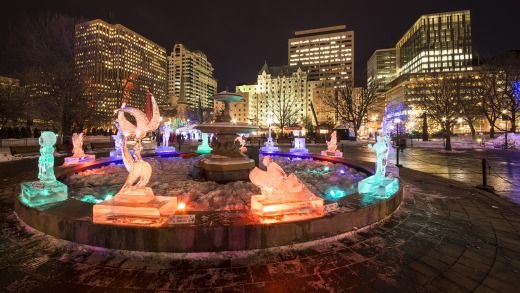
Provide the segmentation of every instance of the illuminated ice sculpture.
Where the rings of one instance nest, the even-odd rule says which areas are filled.
[[[39,173],[38,174],[39,181],[27,182],[21,183],[22,192],[20,195],[20,200],[28,206],[32,207],[55,202],[63,201],[67,199],[67,186],[61,182],[57,181],[54,172],[54,145],[56,142],[56,134],[50,131],[43,131],[39,139],[40,149],[40,156],[38,162]]]
[[[343,153],[341,151],[337,150],[337,136],[336,131],[333,131],[331,135],[331,139],[328,141],[327,142],[327,150],[321,151],[321,155],[324,155],[338,157],[343,157]]]
[[[113,157],[118,157],[122,156],[122,142],[123,134],[121,128],[120,130],[119,122],[116,120],[114,123],[116,127],[117,131],[117,133],[111,136],[114,141],[114,145],[115,149],[116,150],[110,151],[110,156]]]
[[[358,183],[358,192],[364,194],[370,194],[383,197],[393,194],[398,190],[398,180],[391,175],[387,176],[386,168],[387,166],[389,150],[388,142],[389,140],[388,136],[377,136],[377,142],[373,145],[369,144],[368,147],[376,152],[376,169],[375,174],[364,179]]]
[[[95,155],[87,155],[84,153],[83,146],[83,133],[73,133],[72,139],[73,145],[73,155],[70,157],[66,157],[64,160],[64,166],[82,163],[95,160]]]
[[[202,141],[201,145],[198,146],[196,153],[199,154],[207,154],[211,153],[212,149],[209,145],[208,136],[208,134],[206,133],[202,133]]]
[[[152,171],[151,165],[142,159],[141,154],[143,149],[142,140],[147,133],[156,130],[160,123],[159,116],[159,109],[153,96],[151,96],[151,101],[153,112],[151,120],[141,111],[123,104],[121,108],[117,109],[118,115],[118,121],[123,134],[122,143],[123,162],[129,174],[122,188],[113,198],[94,205],[93,210],[93,221],[96,223],[102,223],[124,225],[160,226],[166,223],[167,217],[173,214],[177,207],[177,201],[176,197],[171,197],[155,196],[151,188],[146,186],[150,179]],[[133,157],[128,149],[127,140],[132,137],[135,141]],[[125,112],[135,117],[136,125],[133,124],[125,118]]]
[[[175,147],[170,147],[169,144],[169,140],[171,132],[171,121],[166,121],[163,126],[163,130],[162,141],[161,146],[158,146],[155,151],[157,153],[168,153],[175,152]]]
[[[305,138],[294,138],[294,148],[290,148],[290,152],[293,153],[307,153],[309,152],[307,148],[306,149]]]
[[[247,142],[245,136],[241,135],[239,135],[239,136],[235,138],[235,142],[239,142],[237,143],[241,146],[237,148],[239,149],[241,153],[246,154],[247,154],[247,150],[246,145]]]
[[[278,221],[288,221],[300,220],[323,216],[323,199],[313,194],[303,182],[292,173],[288,176],[278,164],[274,162],[270,156],[265,156],[262,163],[267,167],[267,172],[256,167],[250,172],[249,177],[252,183],[259,187],[262,193],[261,195],[253,195],[251,198],[251,210],[256,214],[261,217],[263,222]]]
[[[279,151],[279,148],[274,146],[273,137],[272,139],[271,132],[271,128],[269,127],[268,131],[268,135],[267,139],[265,143],[265,146],[261,148],[261,151],[266,152],[274,152]]]

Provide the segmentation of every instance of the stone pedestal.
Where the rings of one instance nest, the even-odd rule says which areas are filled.
[[[110,157],[120,157],[122,156],[122,152],[119,148],[119,150],[111,150],[110,153]]]
[[[386,171],[387,175],[391,173],[394,178],[398,178],[400,177],[399,168],[393,164],[388,164],[386,168]]]
[[[270,153],[274,152],[278,152],[279,150],[279,148],[278,147],[270,146],[265,146],[261,148],[261,151],[264,152]]]
[[[104,201],[93,206],[93,222],[101,224],[159,227],[165,225],[169,216],[173,215],[177,208],[177,197],[154,196],[150,188],[145,189],[134,194],[126,193],[119,193],[112,199]]]
[[[343,157],[343,153],[341,151],[337,151],[337,150],[332,152],[327,150],[323,150],[325,151],[321,151],[321,155],[331,156],[336,157]]]
[[[377,178],[377,180],[375,176],[371,176],[364,179],[358,183],[358,192],[361,194],[367,194],[376,196],[381,197],[385,197],[393,195],[399,188],[398,179],[391,177]]]
[[[95,155],[83,155],[85,156],[77,157],[72,156],[70,157],[65,157],[63,166],[79,164],[95,160]]]
[[[161,154],[162,153],[172,153],[176,151],[175,147],[165,146],[159,146],[155,148],[155,153]]]
[[[270,219],[268,218],[286,221],[294,221],[323,216],[323,199],[314,195],[298,197],[254,195],[251,198],[251,210],[264,220],[268,221]]]
[[[199,166],[202,170],[203,176],[207,181],[224,182],[242,180],[249,180],[249,173],[255,166],[255,160],[245,158],[241,159],[225,158],[220,159],[216,156],[212,156],[209,158],[204,158],[199,161]]]
[[[25,182],[21,183],[21,187],[22,191],[19,197],[22,202],[29,207],[33,207],[56,202],[67,200],[68,191],[67,186],[59,181],[48,182],[38,181],[32,182]]]

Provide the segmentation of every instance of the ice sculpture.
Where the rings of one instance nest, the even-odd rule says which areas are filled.
[[[337,150],[337,136],[336,131],[333,131],[331,135],[331,139],[328,141],[327,142],[327,150],[321,151],[321,155],[325,155],[337,157],[343,157],[343,153],[341,151]]]
[[[122,156],[122,142],[123,134],[121,128],[120,130],[119,122],[116,120],[114,123],[116,127],[117,131],[118,132],[114,135],[112,135],[112,137],[114,141],[115,150],[111,151],[110,152],[110,156],[113,157],[118,157]]]
[[[202,133],[202,141],[201,145],[199,145],[196,152],[198,153],[196,154],[207,154],[211,153],[212,149],[209,145],[208,138],[208,134],[206,133]]]
[[[39,170],[38,177],[41,181],[25,182],[21,183],[22,192],[20,196],[21,201],[28,206],[32,207],[55,202],[63,201],[67,199],[67,186],[61,182],[57,181],[54,172],[54,145],[56,142],[56,135],[50,131],[43,131],[39,139],[40,149],[40,156],[38,162],[38,166]]]
[[[163,126],[163,130],[162,145],[163,146],[167,147],[169,143],[170,134],[171,132],[171,127],[170,129],[171,122],[165,122]]]
[[[83,150],[83,133],[74,133],[72,137],[73,147],[73,156],[64,158],[64,166],[68,165],[72,165],[86,162],[95,160],[95,155],[86,155]]]
[[[262,147],[261,151],[266,152],[274,152],[279,151],[279,148],[274,146],[274,143],[271,134],[271,128],[269,128],[268,131],[268,135],[267,140],[264,147]]]
[[[322,216],[323,214],[323,199],[314,195],[307,187],[304,183],[293,174],[287,175],[281,167],[273,161],[270,156],[265,156],[262,163],[267,167],[267,172],[256,167],[250,172],[249,177],[252,183],[259,187],[262,193],[261,195],[253,195],[251,198],[251,210],[262,218],[262,222],[268,222],[274,220],[281,220],[285,221],[300,220]]]
[[[305,142],[305,138],[294,138],[294,148],[290,148],[290,152],[295,153],[308,153],[308,149],[306,147]]]
[[[389,139],[388,136],[377,136],[377,142],[373,145],[369,144],[368,147],[376,152],[376,170],[375,174],[366,178],[358,183],[358,193],[371,194],[382,197],[394,194],[398,188],[398,180],[391,175],[387,176],[386,173],[387,162],[389,151],[388,143]]]
[[[247,154],[247,148],[245,146],[247,142],[245,136],[242,135],[242,136],[239,135],[235,140],[235,142],[238,142],[240,146],[239,149],[241,153],[246,154]]]
[[[93,221],[97,223],[103,223],[125,225],[133,225],[160,226],[165,224],[168,216],[172,215],[175,211],[177,207],[177,201],[176,197],[171,197],[155,196],[151,188],[146,186],[151,176],[152,170],[151,165],[142,159],[141,154],[143,149],[142,140],[147,133],[151,131],[155,131],[159,125],[159,109],[154,97],[151,95],[151,99],[153,115],[150,121],[142,111],[123,104],[121,108],[117,109],[118,113],[118,121],[123,134],[122,143],[123,162],[129,174],[122,188],[113,198],[94,205],[93,210]],[[133,156],[129,153],[127,141],[130,137],[135,140],[134,152]],[[136,126],[126,119],[124,113],[128,113],[134,117],[136,121]]]
[[[168,145],[171,132],[171,121],[169,121],[164,123],[163,128],[163,133],[161,146],[158,146],[155,151],[157,153],[171,153],[176,151],[175,147],[171,147]]]

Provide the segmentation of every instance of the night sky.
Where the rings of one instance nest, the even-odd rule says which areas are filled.
[[[495,1],[473,0],[340,1],[310,1],[306,0],[292,1],[273,0],[259,1],[219,1],[215,0],[183,1],[123,1],[115,0],[93,1],[13,1],[8,4],[12,9],[5,7],[0,11],[0,37],[5,37],[10,23],[15,23],[22,14],[34,14],[40,11],[52,11],[71,16],[80,16],[89,20],[98,18],[113,24],[119,23],[166,48],[168,55],[176,42],[182,43],[192,50],[200,50],[205,53],[215,69],[219,92],[227,88],[232,92],[237,83],[256,81],[257,75],[265,60],[272,66],[287,65],[287,41],[296,31],[345,24],[348,30],[354,30],[355,46],[355,71],[359,72],[366,68],[366,62],[376,49],[393,47],[406,30],[423,14],[435,13],[469,9],[471,14],[474,53],[483,57],[506,50],[520,49],[520,0],[499,0]],[[0,60],[0,75],[9,76],[9,69],[4,64],[4,60]]]

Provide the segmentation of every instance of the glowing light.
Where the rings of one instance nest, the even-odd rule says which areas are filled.
[[[336,199],[341,198],[347,195],[346,191],[337,189],[334,189],[330,190],[327,196],[327,198],[329,198]]]
[[[338,173],[342,175],[345,175],[346,174],[346,170],[342,168],[340,168],[339,170],[338,168]]]
[[[184,210],[186,208],[186,204],[182,202],[180,203],[178,203],[177,209],[180,210]]]

